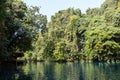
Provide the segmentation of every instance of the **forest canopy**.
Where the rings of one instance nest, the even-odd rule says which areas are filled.
[[[119,61],[120,59],[120,6],[120,1],[118,0],[107,0],[102,4],[100,8],[89,8],[87,9],[85,14],[82,13],[80,9],[69,8],[65,10],[61,10],[54,14],[51,18],[50,22],[47,22],[47,17],[39,12],[40,8],[36,6],[31,7],[27,7],[27,5],[20,0],[4,0],[0,1],[0,54],[0,60],[13,60],[12,54],[17,54],[17,52],[21,52],[25,54],[24,55],[21,59],[28,60],[54,60],[58,61],[60,60],[71,61],[75,60],[96,61]]]

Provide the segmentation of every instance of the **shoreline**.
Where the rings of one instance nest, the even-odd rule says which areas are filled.
[[[98,61],[88,60],[84,60],[80,59],[82,60],[15,60],[11,61],[13,60],[9,61],[6,61],[0,62],[0,64],[12,63],[15,64],[13,63],[20,64],[29,63],[36,62],[34,63],[39,62],[48,62],[61,63],[74,62],[72,63],[77,62],[86,63],[99,62],[112,63],[119,63],[120,61],[120,60],[112,61]]]
[[[24,63],[37,62],[50,62],[61,63],[74,62],[79,62],[86,63],[97,62],[101,62],[112,63],[116,63],[120,62],[120,60],[112,61],[100,61],[86,60],[16,60],[14,61],[5,61],[2,63]]]

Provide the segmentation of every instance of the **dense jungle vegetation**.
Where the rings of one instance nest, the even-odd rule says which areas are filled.
[[[18,53],[16,52],[21,52],[25,54],[22,58],[18,58],[18,60],[60,60],[71,61],[75,60],[96,61],[119,61],[120,59],[120,0],[107,0],[102,4],[100,8],[96,8],[88,9],[87,10],[85,14],[82,13],[80,9],[69,8],[66,10],[61,10],[54,14],[51,18],[50,22],[47,22],[47,18],[46,15],[40,13],[39,10],[40,8],[35,6],[33,7],[27,7],[27,5],[20,0],[1,0],[0,3],[0,61],[14,60],[13,59],[13,55]]]

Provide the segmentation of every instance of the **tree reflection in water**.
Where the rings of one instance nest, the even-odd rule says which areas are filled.
[[[45,62],[39,62],[35,63],[30,63],[19,65],[9,64],[1,65],[0,68],[0,80],[116,80],[120,79],[120,63],[108,63],[110,64],[106,63],[81,63],[77,62],[73,63],[70,62],[66,63],[61,63]]]

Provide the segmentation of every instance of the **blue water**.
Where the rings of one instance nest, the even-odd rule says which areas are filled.
[[[76,62],[72,63],[72,62],[65,63],[61,63],[45,62],[39,62],[35,63],[29,63],[20,65],[12,64],[8,64],[0,65],[0,80],[120,80],[120,63],[82,63]]]

